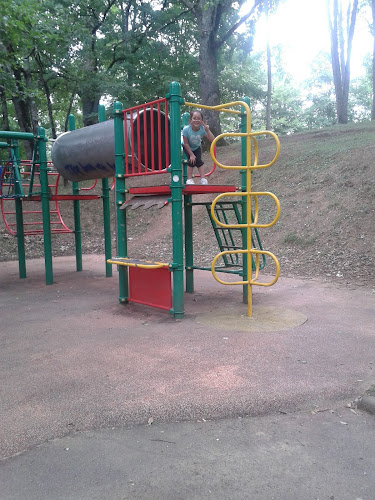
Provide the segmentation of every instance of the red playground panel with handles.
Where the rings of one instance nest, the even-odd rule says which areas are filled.
[[[148,269],[137,267],[129,267],[129,301],[167,310],[172,309],[171,280],[171,274],[168,267],[165,267],[153,269]]]

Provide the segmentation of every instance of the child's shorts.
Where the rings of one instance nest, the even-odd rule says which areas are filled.
[[[193,167],[197,167],[197,168],[201,167],[204,163],[202,160],[202,152],[201,147],[200,147],[193,151],[193,152],[196,157],[196,161],[194,165],[193,166],[190,162],[190,160],[188,160],[188,166]],[[183,145],[183,149],[185,154],[188,159],[189,157],[189,155],[187,151]]]

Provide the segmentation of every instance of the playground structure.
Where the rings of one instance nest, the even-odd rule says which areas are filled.
[[[102,180],[102,194],[82,193],[93,188],[82,187],[76,182],[72,182],[72,194],[59,194],[60,176],[51,162],[47,160],[45,129],[39,126],[37,135],[29,133],[6,131],[0,131],[0,140],[5,138],[6,142],[0,142],[0,149],[8,151],[8,160],[4,162],[0,169],[0,203],[1,213],[6,228],[9,233],[17,238],[17,246],[20,278],[26,278],[25,236],[43,235],[45,267],[45,280],[47,285],[53,284],[52,245],[51,234],[74,233],[75,240],[76,270],[82,272],[82,244],[80,207],[80,202],[103,199],[103,218],[106,261],[111,254],[109,186],[107,178]],[[74,214],[74,228],[70,230],[64,222],[60,212],[59,202],[73,201]],[[19,142],[24,140],[33,141],[33,161],[21,161],[19,150]],[[105,121],[105,111],[102,105],[99,110],[99,121]],[[68,118],[70,130],[75,130],[75,121],[72,115]],[[112,266],[106,263],[106,276],[112,276]]]
[[[60,174],[73,182],[75,193],[65,199],[72,199],[74,203],[82,199],[79,193],[78,181],[101,178],[104,184],[103,191],[103,203],[108,201],[108,177],[115,176],[115,199],[117,243],[117,255],[111,258],[107,243],[109,226],[105,221],[106,265],[117,265],[119,278],[119,299],[120,303],[135,302],[168,310],[176,318],[182,318],[184,314],[184,271],[187,292],[194,292],[194,269],[206,269],[211,271],[215,279],[224,285],[243,285],[243,301],[248,303],[248,316],[252,315],[252,285],[269,286],[277,282],[280,270],[276,256],[262,249],[257,229],[269,227],[276,223],[280,212],[279,202],[271,192],[251,192],[251,170],[270,167],[278,158],[280,147],[277,136],[269,131],[251,132],[251,118],[248,99],[212,107],[187,102],[181,97],[179,84],[172,81],[167,97],[125,110],[120,102],[114,103],[114,119],[109,121],[74,131],[60,136],[55,143],[52,153],[54,166]],[[211,146],[210,154],[214,164],[223,169],[240,171],[241,187],[210,185],[186,185],[186,164],[182,160],[181,135],[181,109],[182,105],[234,114],[240,117],[240,132],[225,133],[215,138]],[[171,204],[172,220],[172,262],[147,261],[128,257],[127,243],[127,208],[130,204],[127,195],[132,196],[142,203],[157,196]],[[221,251],[214,259],[209,269],[194,265],[193,244],[193,205],[205,205],[211,221]],[[217,140],[227,136],[241,137],[241,166],[227,166],[219,162],[215,154]],[[38,140],[42,207],[56,196],[48,193],[47,162],[45,155],[45,139],[41,129]],[[126,178],[156,174],[170,174],[170,185],[126,188]],[[272,161],[264,165],[258,164],[258,149],[257,136],[266,134],[274,138],[277,151]],[[273,199],[276,205],[276,215],[273,221],[264,225],[259,223],[259,199],[263,195]],[[276,270],[274,279],[267,283],[258,282],[259,272],[264,266],[266,255],[275,262]],[[215,194],[216,198],[211,202],[194,202],[193,197],[207,193]],[[227,282],[217,276],[219,272],[240,275],[240,280]],[[50,239],[50,221],[43,217],[44,238]],[[52,261],[51,271],[47,273],[47,252],[50,248],[45,240],[46,268],[46,282],[52,280]],[[15,197],[16,204],[28,197],[19,192]],[[240,235],[240,245],[235,241],[234,232]],[[236,222],[230,221],[229,213],[234,214]],[[224,264],[218,264],[219,258]]]

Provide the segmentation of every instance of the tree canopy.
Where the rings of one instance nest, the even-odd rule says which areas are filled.
[[[188,100],[212,106],[246,96],[250,97],[254,125],[266,126],[266,109],[270,108],[271,128],[281,134],[353,120],[370,118],[373,95],[373,58],[367,59],[368,69],[365,77],[350,84],[350,50],[353,39],[357,10],[365,4],[374,9],[374,0],[350,0],[348,9],[344,12],[341,0],[327,0],[330,14],[331,55],[328,50],[319,56],[312,78],[301,86],[295,83],[284,67],[282,49],[273,45],[254,52],[253,42],[258,20],[264,15],[277,16],[283,2],[275,0],[255,0],[250,6],[243,0],[125,0],[13,0],[0,3],[0,94],[2,110],[2,128],[36,133],[37,124],[45,127],[49,136],[53,137],[66,130],[68,113],[76,114],[79,126],[97,122],[98,102],[105,103],[109,111],[113,102],[120,99],[126,107],[164,96],[170,81],[177,80],[181,84],[183,96]],[[214,133],[219,133],[221,125],[215,113],[209,114],[209,121]],[[370,18],[369,25],[373,34],[373,22]]]

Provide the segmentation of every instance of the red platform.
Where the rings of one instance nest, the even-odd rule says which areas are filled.
[[[74,195],[71,194],[67,195],[51,195],[48,197],[49,201],[72,201],[76,200],[80,201],[89,200],[96,200],[101,198],[101,195]],[[28,196],[23,198],[23,201],[41,201],[41,196],[39,195],[31,195],[33,196]]]

